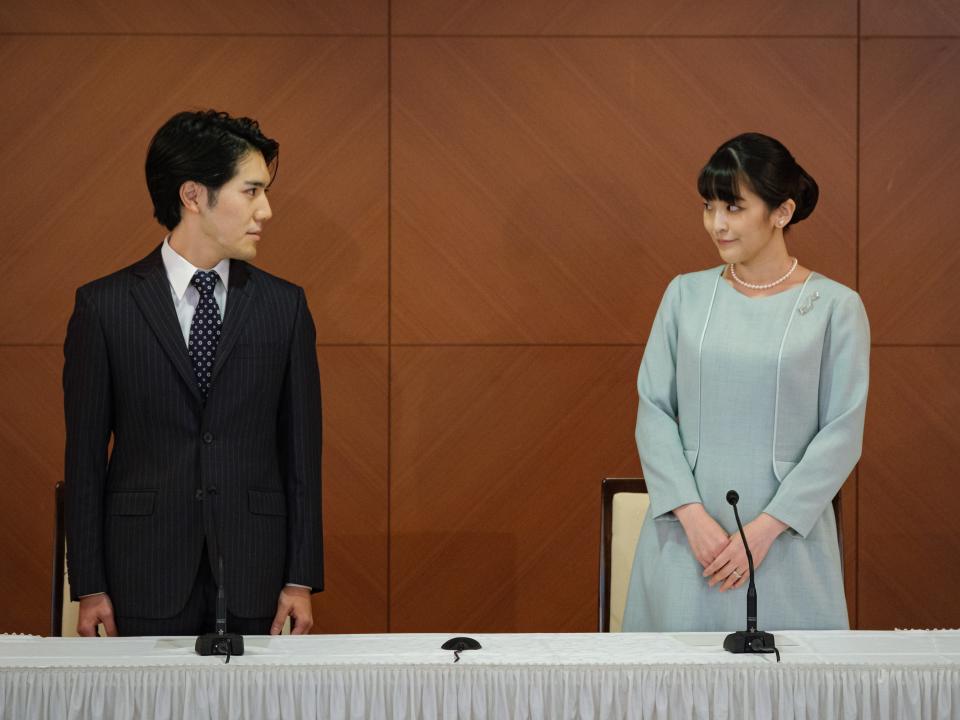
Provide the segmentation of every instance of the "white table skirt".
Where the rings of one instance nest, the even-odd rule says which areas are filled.
[[[722,635],[710,633],[652,634],[476,634],[484,649],[464,652],[456,665],[451,652],[438,649],[448,634],[279,637],[247,637],[247,653],[225,665],[222,657],[196,657],[189,638],[56,639],[0,637],[0,715],[3,719],[48,718],[268,719],[359,718],[733,718],[960,718],[960,632],[786,632],[776,633],[783,660],[779,665],[772,655],[731,655],[721,651]]]

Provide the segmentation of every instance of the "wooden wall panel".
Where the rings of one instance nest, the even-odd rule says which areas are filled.
[[[243,35],[281,34],[290,35],[313,34],[373,34],[387,32],[387,0],[313,0],[306,2],[291,0],[267,3],[250,0],[233,0],[229,3],[193,3],[186,0],[169,0],[159,3],[148,0],[44,0],[38,3],[12,2],[0,4],[0,33],[58,33],[73,34],[96,33],[123,34],[200,34]]]
[[[960,431],[956,421],[960,398],[956,369],[960,364],[960,348],[955,347],[878,347],[873,350],[871,386],[863,460],[860,464],[859,619],[860,628],[960,628],[960,575],[957,571],[960,543],[957,519],[960,514],[960,495],[957,491],[956,455],[960,446]]]
[[[394,342],[643,343],[666,282],[677,273],[720,263],[702,226],[701,201],[694,186],[699,168],[722,141],[745,130],[767,131],[781,138],[822,183],[822,203],[811,219],[798,227],[792,246],[804,262],[846,284],[855,282],[856,44],[851,40],[637,40],[419,39],[394,40],[392,98],[392,305]],[[795,73],[796,59],[803,57],[804,72]]]
[[[866,36],[884,35],[901,36],[931,36],[960,35],[960,3],[940,0],[916,0],[906,3],[895,0],[860,0],[861,33]]]
[[[315,632],[345,633],[386,632],[388,616],[387,594],[388,464],[388,351],[386,347],[319,347],[318,353],[321,375],[324,414],[323,509],[325,540],[325,592],[313,596]]]
[[[382,39],[135,37],[1,37],[0,58],[6,67],[0,86],[7,100],[0,121],[0,162],[17,171],[5,173],[0,186],[6,207],[4,252],[0,260],[0,343],[60,343],[78,285],[137,260],[163,239],[166,230],[154,221],[143,175],[143,162],[150,137],[166,119],[179,110],[211,106],[257,117],[267,132],[281,141],[280,171],[271,196],[275,217],[266,225],[259,266],[305,284],[322,342],[385,342],[387,331],[387,282],[386,41]]]
[[[667,4],[656,0],[574,0],[560,3],[550,0],[460,0],[392,0],[393,32],[439,35],[694,35],[721,37],[727,35],[855,35],[857,31],[857,3],[853,0],[815,0],[803,3],[792,3],[785,0],[744,0],[734,3],[717,3],[700,0],[681,0]]]
[[[640,471],[633,436],[636,411],[635,379],[642,352],[638,347],[468,347],[393,348],[391,432],[391,631],[426,631],[590,631],[596,628],[600,483],[605,474],[631,475]]]
[[[13,632],[47,634],[50,626],[49,601],[51,589],[54,518],[54,485],[62,477],[64,424],[60,383],[62,364],[62,350],[54,347],[0,347],[0,396],[3,400],[0,415],[0,461],[2,465],[3,501],[0,505],[0,550],[4,554],[0,566],[0,633]]]
[[[960,293],[956,281],[960,260],[955,211],[960,194],[956,169],[960,163],[960,144],[956,143],[960,126],[960,84],[955,80],[960,72],[960,40],[872,39],[863,42],[861,93],[861,189],[860,193],[861,247],[861,290],[871,318],[874,342],[903,344],[960,343]]]

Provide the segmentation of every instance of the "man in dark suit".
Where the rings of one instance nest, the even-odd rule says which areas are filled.
[[[278,156],[278,142],[264,136],[256,121],[208,111],[179,113],[153,136],[146,163],[147,182],[157,219],[171,231],[160,246],[138,263],[79,288],[66,337],[64,379],[66,430],[66,532],[72,597],[80,601],[78,633],[93,636],[102,622],[108,635],[190,635],[213,631],[217,580],[221,570],[230,632],[277,635],[289,615],[295,633],[306,633],[312,625],[310,593],[322,590],[323,572],[320,494],[321,411],[314,325],[302,289],[249,265],[271,210],[266,194]]]

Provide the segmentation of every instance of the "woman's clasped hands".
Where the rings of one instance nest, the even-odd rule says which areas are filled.
[[[684,529],[693,554],[704,569],[703,574],[710,587],[717,586],[720,592],[740,587],[748,582],[749,574],[747,557],[739,531],[729,535],[715,519],[709,515],[701,503],[692,503],[675,508],[674,513]],[[743,527],[752,553],[754,568],[759,568],[776,538],[787,528],[786,524],[764,512]]]

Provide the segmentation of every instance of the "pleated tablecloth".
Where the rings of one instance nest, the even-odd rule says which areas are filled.
[[[454,634],[412,634],[246,637],[246,654],[225,665],[224,658],[195,656],[192,638],[39,638],[0,635],[0,716],[3,720],[133,718],[191,720],[388,718],[392,720],[419,718],[514,718],[556,720],[563,718],[783,718],[960,719],[960,631],[832,632],[784,631],[776,634],[783,661],[778,664],[773,655],[733,655],[723,652],[721,633],[641,634],[476,634],[483,649],[463,652],[459,663],[439,646]]]

